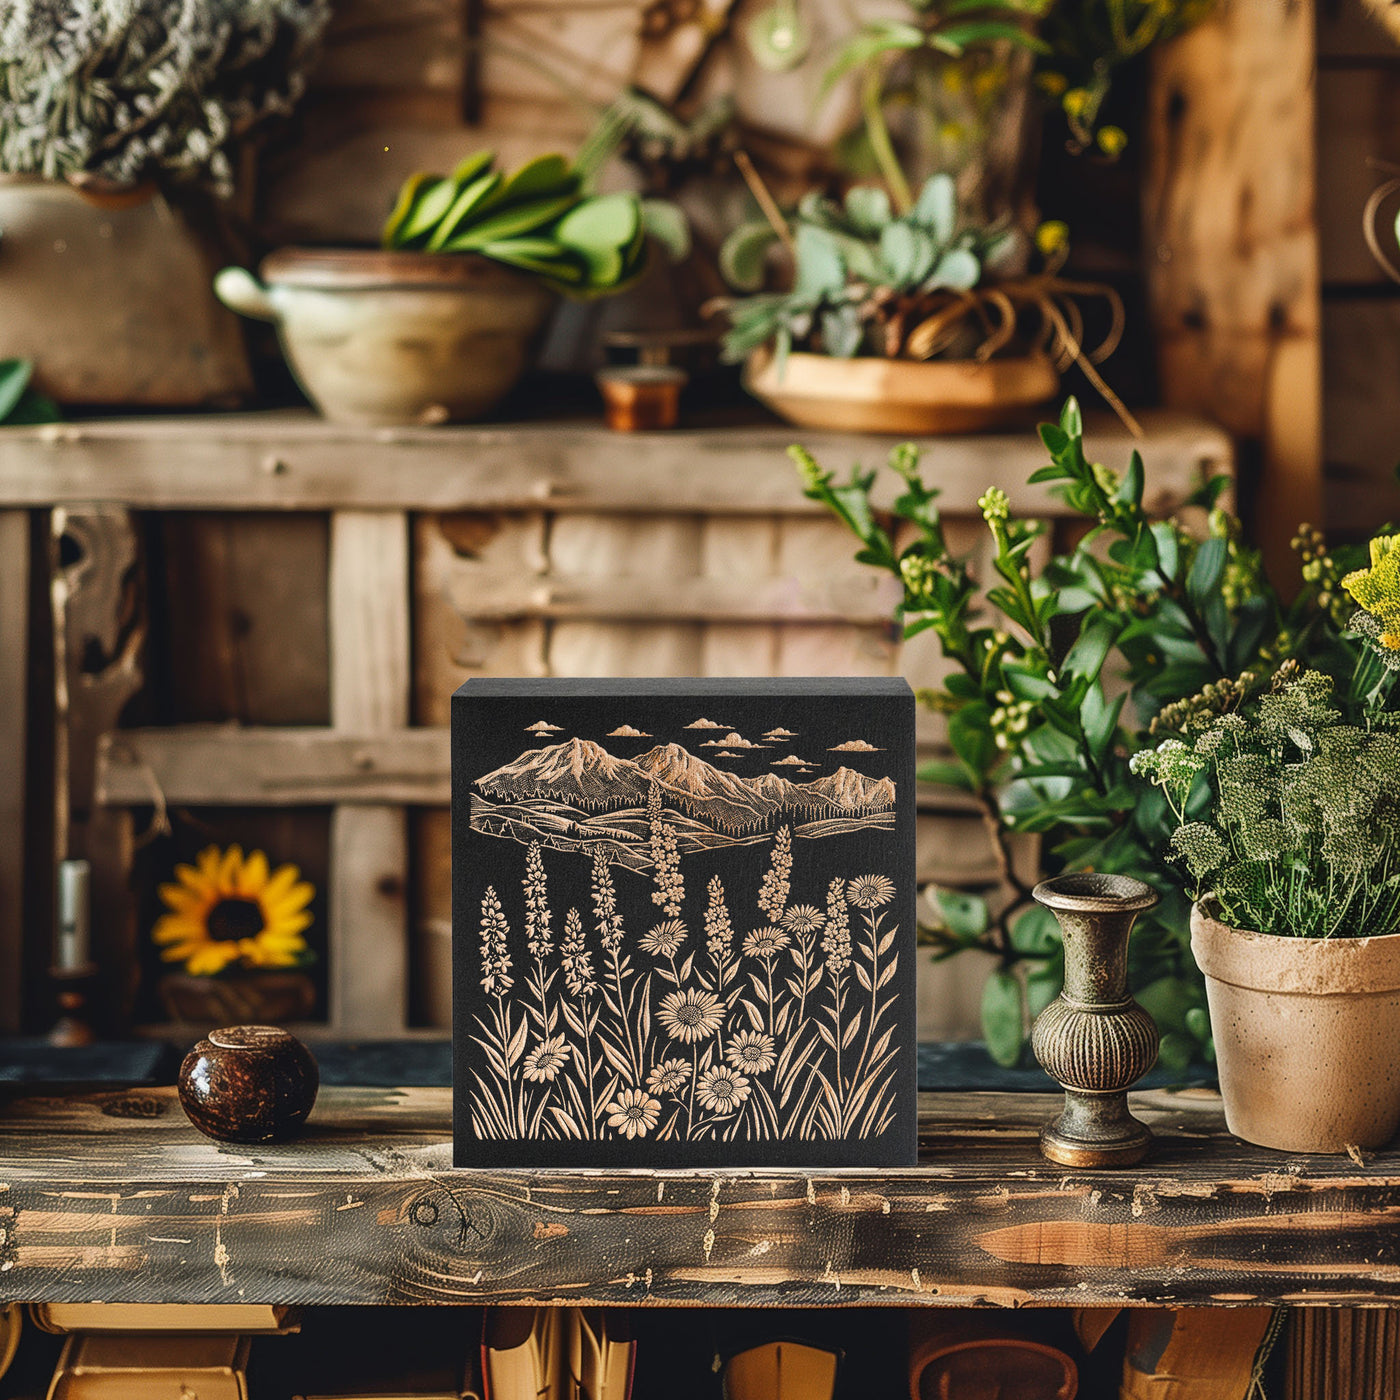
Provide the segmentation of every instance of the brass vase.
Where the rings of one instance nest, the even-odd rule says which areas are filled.
[[[1149,1129],[1128,1111],[1126,1091],[1154,1065],[1158,1050],[1158,1032],[1151,1016],[1132,999],[1127,986],[1127,953],[1130,930],[1137,916],[1157,904],[1159,896],[1146,884],[1129,876],[1077,872],[1042,881],[1033,891],[1034,898],[1053,911],[1063,931],[1065,970],[1063,993],[1035,1020],[1031,1047],[1044,1069],[1065,1091],[1064,1109],[1041,1133],[1041,1150],[1048,1159],[1072,1167],[1115,1167],[1133,1165],[1146,1155],[1152,1138]]]

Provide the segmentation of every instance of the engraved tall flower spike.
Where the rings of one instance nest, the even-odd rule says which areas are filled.
[[[1048,1074],[1066,1090],[1063,1112],[1041,1132],[1041,1151],[1051,1161],[1074,1167],[1116,1167],[1136,1164],[1146,1155],[1152,1138],[1149,1129],[1128,1111],[1126,1091],[1151,1068],[1157,1058],[1158,1032],[1150,1015],[1134,1001],[1127,989],[1126,960],[1130,930],[1137,916],[1156,905],[1159,896],[1145,883],[1127,876],[1077,872],[1040,882],[1033,891],[1034,897],[1054,913],[1063,930],[1065,957],[1064,992],[1038,1017],[1031,1036],[1034,1053]]]

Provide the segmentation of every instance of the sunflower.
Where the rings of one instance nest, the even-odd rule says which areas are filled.
[[[847,887],[846,896],[851,904],[867,910],[881,907],[889,902],[896,893],[894,882],[884,875],[871,874],[853,878]]]
[[[151,933],[164,961],[183,963],[188,974],[215,975],[234,965],[252,968],[285,968],[301,965],[311,956],[302,933],[313,921],[306,907],[314,896],[313,886],[301,880],[297,866],[287,863],[271,873],[266,855],[257,849],[245,857],[241,847],[235,844],[222,852],[213,845],[200,852],[194,865],[179,864],[175,871],[177,883],[163,884],[157,892],[169,911],[158,919]]]

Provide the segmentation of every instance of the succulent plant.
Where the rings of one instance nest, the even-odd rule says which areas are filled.
[[[262,118],[289,110],[303,90],[305,76],[330,13],[329,0],[216,0],[200,5],[184,0],[9,0],[0,10],[0,170],[58,178],[94,178],[129,186],[157,177],[206,181],[225,193],[233,179],[227,146]]]
[[[630,193],[588,194],[578,171],[563,155],[542,155],[508,175],[496,168],[494,152],[480,151],[469,156],[449,175],[415,174],[404,183],[381,236],[384,248],[447,254],[475,253],[532,275],[575,297],[609,295],[636,279],[645,267],[647,223],[642,201]]]
[[[799,202],[791,238],[794,266],[793,286],[786,293],[761,293],[767,252],[780,235],[767,221],[742,225],[731,234],[721,249],[721,269],[732,286],[755,294],[728,303],[731,328],[724,341],[724,356],[733,362],[773,341],[780,356],[802,344],[845,359],[861,353],[922,358],[926,340],[930,351],[937,348],[935,328],[918,335],[948,295],[960,300],[982,281],[987,267],[1012,247],[1016,236],[1010,229],[975,227],[961,221],[953,179],[941,173],[928,180],[908,214],[896,215],[883,188],[863,185],[850,188],[841,204],[812,192]],[[897,343],[892,345],[888,331],[897,326]]]

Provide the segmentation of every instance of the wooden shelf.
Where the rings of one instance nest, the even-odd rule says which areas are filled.
[[[430,428],[356,429],[326,422],[304,411],[196,417],[142,417],[0,430],[0,509],[111,501],[139,509],[256,510],[590,510],[821,514],[822,507],[803,499],[785,447],[800,440],[840,474],[856,461],[873,468],[893,440],[770,425],[619,435],[596,423],[566,422]],[[976,498],[991,483],[1003,485],[1019,513],[1042,508],[1048,491],[1024,481],[1046,459],[1033,431],[940,438],[930,445],[929,470],[945,487],[945,509],[976,515]],[[1227,434],[1198,418],[1172,413],[1145,414],[1143,448],[1151,494],[1170,504],[1181,499],[1204,470],[1229,470],[1233,450]],[[1119,470],[1135,444],[1116,419],[1094,419],[1089,442],[1101,459]]]
[[[325,1089],[301,1141],[272,1149],[220,1146],[200,1137],[185,1119],[171,1089],[15,1101],[0,1117],[0,1300],[322,1303],[583,1302],[736,1305],[867,1305],[1376,1304],[1400,1299],[1400,1156],[1294,1158],[1244,1146],[1224,1132],[1217,1098],[1200,1092],[1137,1094],[1134,1103],[1159,1136],[1152,1159],[1134,1171],[1066,1172],[1039,1157],[1035,1134],[1056,1105],[1046,1094],[921,1095],[922,1165],[903,1171],[534,1172],[452,1170],[447,1089]]]

